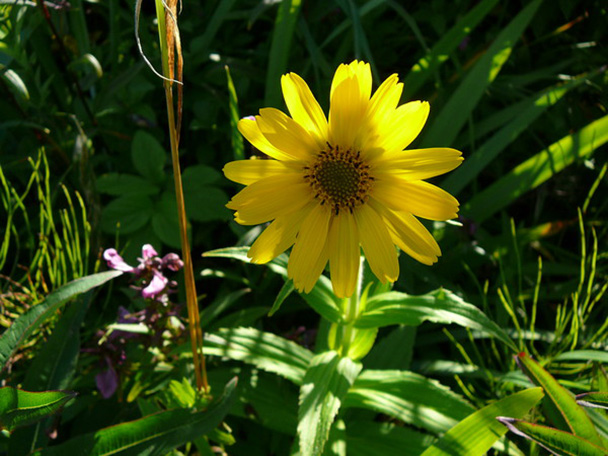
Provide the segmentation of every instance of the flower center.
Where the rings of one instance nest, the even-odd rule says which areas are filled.
[[[369,173],[369,166],[360,158],[360,153],[349,150],[340,150],[338,146],[334,147],[327,143],[328,148],[317,155],[316,160],[311,166],[304,167],[305,173],[305,179],[310,185],[315,194],[315,198],[319,199],[321,204],[329,204],[337,216],[342,209],[347,209],[352,213],[353,209],[366,201],[374,179]]]

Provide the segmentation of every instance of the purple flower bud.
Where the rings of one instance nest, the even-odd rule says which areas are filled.
[[[183,266],[183,262],[176,253],[169,253],[162,258],[161,263],[163,267],[168,269],[172,271],[176,271],[180,270]]]
[[[125,272],[133,272],[134,268],[127,264],[114,248],[104,250],[103,257],[107,262],[108,267],[117,270]]]
[[[106,399],[110,398],[115,392],[118,386],[118,376],[109,359],[106,356],[106,361],[108,365],[108,369],[97,374],[95,378],[96,385],[102,396]]]
[[[242,119],[245,119],[255,121],[256,119],[256,117],[252,115],[248,116],[247,116]]]
[[[161,273],[154,269],[154,274],[152,279],[148,285],[143,289],[142,288],[141,293],[142,297],[155,299],[164,289],[168,282],[168,279],[164,277]]]

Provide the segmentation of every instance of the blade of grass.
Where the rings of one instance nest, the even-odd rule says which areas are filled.
[[[494,7],[498,2],[498,0],[484,0],[473,8],[459,21],[435,44],[431,50],[427,50],[425,56],[420,59],[411,69],[404,81],[403,99],[409,100],[438,69],[443,63],[448,60],[451,53],[455,50],[465,37],[469,35]]]
[[[576,133],[563,138],[519,165],[506,175],[474,197],[462,208],[461,214],[480,223],[484,221],[526,192],[535,188],[578,159],[591,155],[593,151],[608,141],[608,116],[604,116],[581,129]]]
[[[282,74],[286,73],[289,54],[302,0],[282,0],[279,7],[273,33],[269,56],[267,73],[264,106],[273,107],[280,107],[280,79]]]
[[[533,18],[542,0],[535,0],[525,7],[500,33],[489,48],[468,73],[462,82],[452,95],[426,133],[422,142],[422,147],[428,147],[439,144],[452,144],[458,134],[469,118],[486,89],[494,80],[508,59],[516,42]]]
[[[512,142],[524,131],[543,113],[550,107],[554,105],[570,90],[589,78],[582,77],[560,86],[550,88],[517,104],[517,115],[479,148],[474,154],[466,159],[461,166],[449,175],[442,183],[442,187],[451,193],[457,195]]]

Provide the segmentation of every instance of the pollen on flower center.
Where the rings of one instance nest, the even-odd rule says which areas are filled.
[[[337,216],[342,209],[348,209],[351,213],[355,207],[366,202],[374,178],[369,174],[369,166],[360,158],[360,153],[347,149],[341,150],[338,146],[334,147],[327,143],[328,148],[320,152],[311,166],[304,167],[305,179],[310,185],[320,203],[330,205]]]

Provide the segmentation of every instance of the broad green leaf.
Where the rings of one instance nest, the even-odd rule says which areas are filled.
[[[485,332],[495,337],[504,343],[515,352],[516,347],[509,336],[495,323],[476,307],[464,301],[449,290],[440,289],[421,296],[413,296],[398,292],[390,292],[377,295],[369,298],[366,309],[355,322],[355,326],[359,328],[366,328],[386,326],[396,324],[401,324],[413,326],[417,326],[426,321],[448,324],[456,324]]]
[[[576,398],[577,403],[583,406],[587,407],[608,409],[608,392],[591,392],[577,395]]]
[[[409,369],[413,353],[413,346],[415,341],[416,331],[416,327],[404,326],[400,326],[395,328],[383,338],[376,342],[370,352],[365,359],[364,363],[365,369]]]
[[[197,412],[191,409],[174,409],[146,416],[140,419],[108,427],[95,432],[78,436],[62,444],[44,449],[34,453],[34,456],[55,456],[74,455],[99,456],[118,455],[159,456],[166,455],[175,448],[189,442],[214,430],[231,408],[234,397],[236,378],[227,384],[223,393],[217,400],[213,401],[206,410]]]
[[[180,229],[178,219],[178,211],[175,196],[172,192],[164,192],[155,206],[151,221],[153,231],[161,241],[169,246],[177,249],[181,247]]]
[[[441,187],[453,194],[457,195],[464,188],[487,166],[503,151],[543,113],[550,107],[556,104],[568,91],[584,82],[587,78],[581,77],[560,86],[553,87],[525,100],[518,104],[518,112],[516,116],[476,150],[474,154],[470,156],[442,182]]]
[[[331,283],[329,279],[322,275],[317,282],[309,294],[302,293],[301,296],[315,311],[328,320],[333,323],[338,323],[342,322],[342,312],[340,309],[338,300],[333,293]],[[250,264],[250,259],[247,255],[248,247],[231,247],[205,252],[202,256],[209,257],[222,257],[234,259]],[[271,270],[280,275],[287,281],[287,255],[281,255],[270,262],[267,265]]]
[[[309,364],[313,356],[312,352],[293,342],[268,332],[263,332],[253,328],[233,328],[229,329],[221,329],[213,334],[205,334],[205,355],[222,356],[248,363],[266,371],[275,373],[297,384],[301,384]]]
[[[139,130],[134,135],[131,147],[131,156],[133,164],[138,173],[151,182],[156,183],[164,182],[165,176],[163,171],[166,161],[166,152],[162,146],[155,137],[145,131]]]
[[[111,173],[110,173],[99,176],[96,180],[95,185],[98,191],[101,193],[117,196],[122,196],[128,194],[134,194],[153,195],[159,192],[158,188],[147,180],[139,176],[127,174]]]
[[[314,456],[322,454],[324,446],[328,438],[331,426],[340,408],[342,400],[357,377],[362,368],[361,364],[347,358],[341,358],[335,351],[328,351],[317,355],[312,359],[304,377],[300,390],[298,420],[298,432],[301,456]]]
[[[138,194],[127,194],[116,198],[103,208],[100,226],[103,231],[109,234],[113,234],[118,231],[122,234],[130,234],[145,226],[154,214],[154,206],[152,201],[148,195]]]
[[[71,392],[53,391],[33,392],[25,391],[7,386],[0,389],[0,427],[12,431],[15,427],[33,423],[43,418],[56,412],[70,400],[76,396],[76,393]]]
[[[202,165],[193,165],[195,166],[190,166],[183,171],[182,178],[184,186],[189,185],[193,187],[197,185],[199,186],[204,185],[211,185],[221,180],[221,176],[219,172],[210,166]]]
[[[520,353],[516,358],[519,365],[522,370],[530,379],[535,384],[542,387],[546,393],[546,397],[543,403],[548,409],[553,416],[557,415],[563,421],[562,425],[566,426],[569,431],[587,440],[595,445],[602,446],[603,442],[591,420],[584,409],[576,403],[575,396],[558,383],[556,379],[525,353]]]
[[[483,0],[473,8],[446,33],[442,37],[425,56],[420,59],[411,69],[404,81],[404,97],[407,101],[414,96],[420,88],[429,78],[433,76],[438,69],[444,62],[449,60],[450,55],[487,15],[494,7],[498,2],[498,0]]]
[[[366,370],[361,373],[343,401],[343,409],[352,407],[370,409],[390,416],[412,425],[437,433],[444,432],[473,412],[474,408],[463,399],[438,382],[412,372],[392,370],[382,370],[376,371]]]
[[[418,456],[427,448],[431,445],[435,438],[429,434],[424,434],[403,426],[388,422],[381,423],[372,421],[354,421],[348,420],[346,429],[347,437],[347,447],[349,456],[374,456],[385,455]]]
[[[534,0],[527,5],[512,21],[503,28],[492,44],[465,77],[462,82],[452,95],[428,130],[424,137],[422,147],[428,147],[439,144],[451,144],[467,121],[486,89],[494,80],[508,59],[515,44],[534,16],[542,0]]]
[[[66,310],[54,328],[52,333],[41,347],[28,370],[21,386],[24,390],[33,391],[64,390],[70,389],[80,351],[80,327],[89,308],[92,291],[80,296],[67,306]],[[28,454],[36,448],[46,445],[47,436],[43,429],[49,425],[47,420],[38,421],[34,426],[23,427],[15,431],[9,445],[9,454]]]
[[[68,283],[49,294],[45,300],[34,306],[16,320],[13,323],[0,337],[0,366],[4,369],[6,363],[18,347],[50,316],[68,300],[95,287],[99,286],[123,273],[119,271],[107,271],[81,278]]]
[[[282,74],[286,73],[291,44],[300,10],[301,0],[282,0],[279,5],[276,20],[274,26],[270,51],[269,53],[264,106],[273,107],[280,107],[280,79]]]
[[[484,456],[494,444],[507,432],[507,428],[502,425],[496,420],[496,416],[505,415],[523,417],[540,401],[543,396],[542,388],[531,388],[506,397],[479,410],[472,414],[452,428],[420,456],[452,456],[456,455],[469,456]]]
[[[534,441],[552,453],[563,456],[604,456],[608,453],[608,449],[596,445],[581,437],[553,428],[506,417],[499,417],[499,421],[509,428],[508,429],[517,435]]]
[[[462,209],[462,214],[474,220],[479,223],[484,221],[526,192],[535,188],[577,160],[591,155],[593,151],[608,141],[608,116],[604,116],[581,129],[577,132],[563,138],[519,165],[497,181],[471,199]]]

